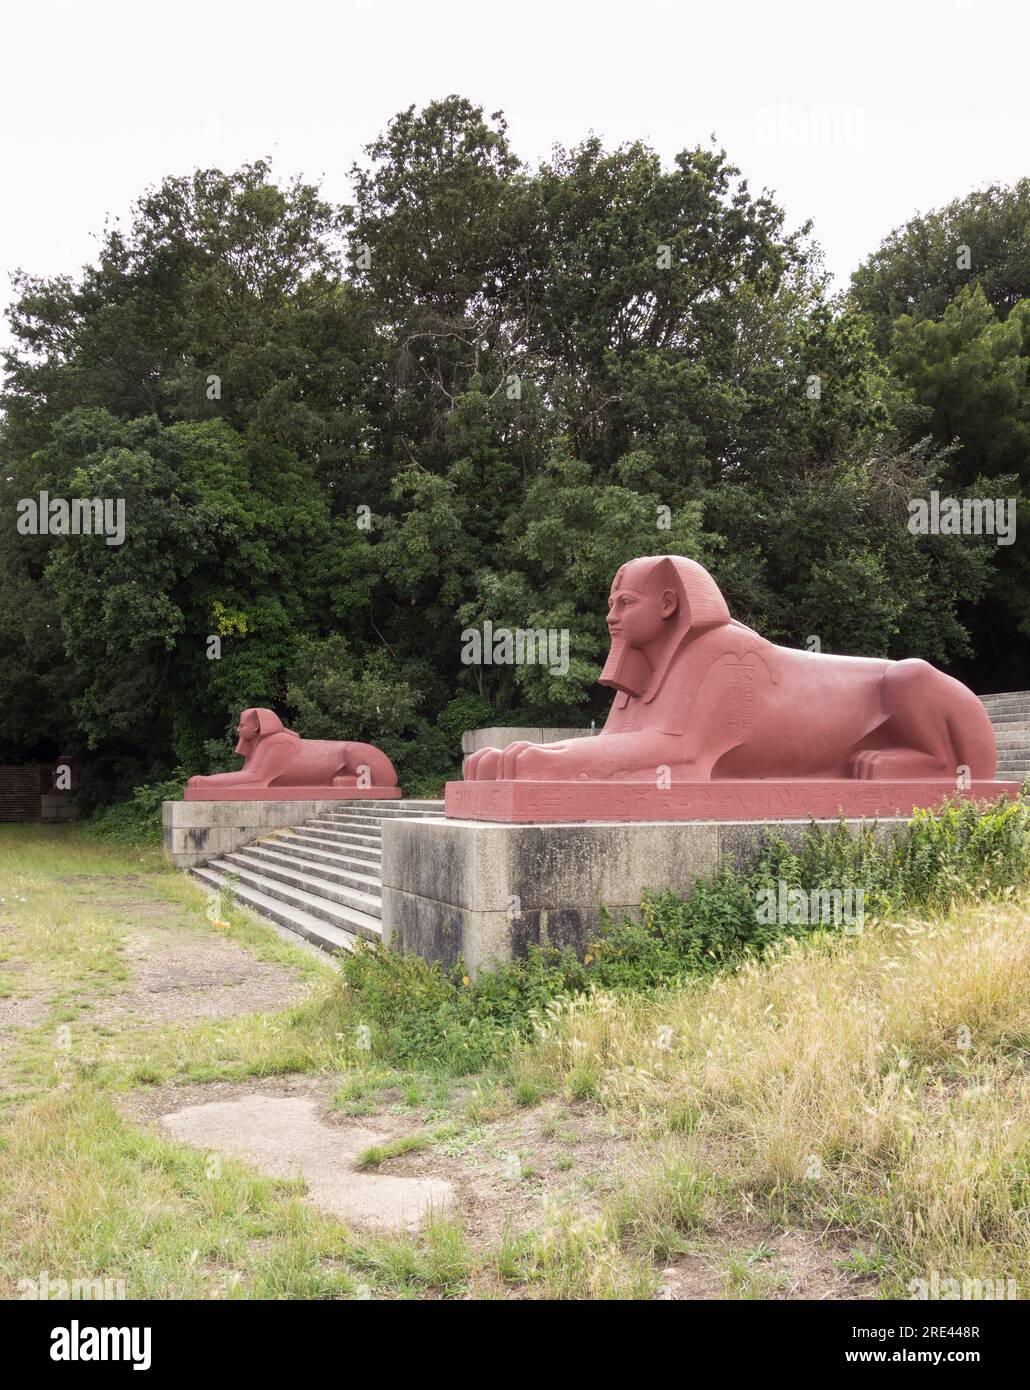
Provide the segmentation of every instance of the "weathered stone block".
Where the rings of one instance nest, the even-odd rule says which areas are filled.
[[[711,822],[671,823],[514,825],[450,820],[418,821],[399,818],[383,824],[383,938],[396,949],[452,964],[460,956],[472,970],[525,954],[530,944],[568,946],[582,954],[600,926],[603,907],[618,913],[637,912],[646,893],[670,889],[685,895],[698,876],[712,876],[728,853],[743,858],[758,852],[762,824],[733,825]],[[775,831],[801,836],[808,822],[776,823]]]

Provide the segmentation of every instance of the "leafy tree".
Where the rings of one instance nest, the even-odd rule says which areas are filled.
[[[70,410],[96,405],[125,420],[154,414],[164,425],[180,420],[223,419],[238,431],[313,459],[326,483],[365,463],[365,385],[374,379],[377,356],[366,312],[340,276],[341,215],[322,200],[316,188],[296,181],[283,190],[272,181],[266,160],[227,175],[213,169],[167,180],[137,201],[129,228],[107,227],[96,264],[85,267],[81,279],[15,276],[16,299],[9,315],[15,346],[5,354],[7,385],[4,400],[8,447],[21,458],[45,444],[56,420]]]
[[[967,622],[980,635],[979,652],[988,656],[1002,686],[1022,688],[1030,678],[1030,656],[1025,639],[1030,636],[1030,561],[1018,538],[1030,525],[1027,490],[1030,479],[1030,298],[1018,301],[1002,321],[979,285],[961,290],[939,320],[919,320],[903,314],[895,324],[890,359],[906,407],[898,412],[913,436],[925,432],[951,452],[940,486],[953,493],[1016,503],[1016,543],[992,546],[992,571],[983,601],[968,613]]]
[[[920,411],[914,422],[943,444],[958,443],[951,474],[956,486],[967,486],[980,475],[1018,474],[1030,481],[1030,297],[1017,302],[1005,320],[1000,319],[979,285],[961,290],[938,320],[917,320],[904,314],[895,323],[889,364]]]
[[[104,410],[82,408],[59,419],[48,447],[38,452],[39,484],[54,496],[116,498],[125,503],[125,544],[110,547],[99,535],[23,536],[22,546],[48,546],[43,580],[59,620],[63,651],[51,652],[73,689],[71,709],[82,744],[108,758],[133,754],[142,763],[164,757],[195,772],[203,767],[203,746],[246,706],[281,701],[298,641],[305,631],[358,633],[369,587],[367,543],[357,528],[331,518],[327,498],[307,467],[285,451],[252,444],[221,420],[164,426],[153,418],[123,423]]]
[[[972,193],[928,214],[915,216],[902,227],[895,229],[852,276],[851,296],[856,306],[870,317],[876,344],[883,353],[889,349],[894,322],[903,313],[917,321],[940,318],[960,290],[977,285],[1003,320],[1020,300],[1030,297],[1030,179],[1023,178],[1010,187],[995,185]]]

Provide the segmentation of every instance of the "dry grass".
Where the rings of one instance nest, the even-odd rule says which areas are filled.
[[[760,1206],[769,1216],[835,1228],[871,1242],[888,1258],[896,1293],[906,1279],[936,1269],[949,1277],[1012,1277],[1023,1288],[1030,1251],[1030,1081],[1025,1068],[1030,1037],[1030,919],[1027,901],[962,910],[944,922],[910,922],[846,941],[828,939],[804,950],[788,946],[772,959],[712,984],[629,1001],[602,995],[556,1007],[512,1065],[520,1081],[578,1096],[592,1094],[640,1127],[644,1147],[666,1146],[657,1175],[623,1198],[615,1222],[659,1252],[673,1231],[699,1224],[703,1208],[744,1215]]]

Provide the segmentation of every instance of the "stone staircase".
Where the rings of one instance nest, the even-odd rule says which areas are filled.
[[[987,710],[995,731],[998,753],[997,779],[1020,781],[1030,776],[1030,691],[1024,692],[1009,692],[982,696],[981,700]]]
[[[381,826],[387,817],[430,818],[443,817],[443,801],[359,801],[336,802],[333,809],[296,826],[273,832],[189,870],[193,877],[330,952],[353,949],[356,940],[379,941],[382,933]]]

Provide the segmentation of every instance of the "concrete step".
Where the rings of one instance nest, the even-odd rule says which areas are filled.
[[[379,896],[381,885],[380,876],[368,872],[371,866],[365,861],[346,861],[333,854],[325,854],[306,848],[280,845],[278,841],[259,840],[246,845],[240,852],[255,856],[271,864],[277,864],[285,868],[299,869],[328,881],[356,888],[363,892]]]
[[[380,826],[385,822],[392,820],[408,819],[425,820],[444,820],[443,812],[430,815],[422,813],[410,813],[395,816],[356,812],[341,813],[333,811],[322,811],[317,819],[335,823],[353,825],[369,825]]]
[[[320,829],[310,829],[301,826],[297,831],[291,833],[290,839],[296,843],[304,843],[324,849],[336,849],[341,853],[346,853],[350,858],[363,859],[373,864],[378,868],[381,861],[381,849],[351,844],[334,833]]]
[[[980,696],[981,701],[986,704],[992,704],[1005,701],[1020,700],[1030,704],[1030,691],[1008,691],[1006,692],[997,692]]]
[[[255,890],[324,920],[343,931],[376,942],[381,939],[381,921],[369,913],[340,904],[313,891],[292,887],[259,871],[241,868],[220,857],[209,861],[206,867],[226,876],[230,875],[243,887]]]
[[[991,717],[991,722],[996,731],[1012,728],[1030,728],[1030,712],[993,715]]]
[[[357,939],[352,932],[342,930],[317,915],[289,905],[278,898],[242,883],[235,885],[235,899],[263,916],[296,933],[306,940],[332,954],[353,950]],[[229,885],[226,875],[206,865],[190,869],[190,875],[207,886],[226,893]]]
[[[1019,748],[1030,747],[1030,730],[1020,730],[1013,732],[1004,732],[995,730],[996,747]]]
[[[356,800],[342,801],[303,824],[271,833],[190,871],[197,880],[226,893],[233,893],[239,902],[329,952],[353,949],[356,939],[381,940],[381,825],[388,818],[443,819],[444,802],[380,802]]]
[[[319,866],[310,864],[301,867],[304,861],[296,860],[285,865],[258,853],[250,851],[250,847],[222,855],[221,860],[241,870],[248,870],[338,904],[352,908],[378,919],[382,917],[381,884],[374,884],[375,891],[369,891],[340,883]]]
[[[297,858],[310,860],[362,875],[367,875],[379,882],[380,860],[354,856],[329,848],[322,842],[277,835],[274,840],[260,840],[262,846],[274,847],[276,851]]]
[[[334,838],[351,843],[376,848],[381,844],[381,833],[378,827],[355,830],[344,828],[339,828],[332,822],[313,819],[303,823],[302,829],[306,832],[311,831],[327,831],[333,834]]]
[[[381,832],[382,819],[378,817],[339,816],[331,813],[321,815],[316,819],[309,820],[306,824],[327,826],[354,833],[371,833],[378,836]]]

